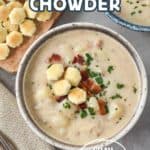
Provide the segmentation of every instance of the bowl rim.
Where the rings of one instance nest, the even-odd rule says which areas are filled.
[[[120,17],[116,15],[112,12],[108,12],[110,11],[106,12],[105,11],[105,15],[109,17],[107,18],[109,18],[114,22],[120,25],[129,29],[133,31],[144,32],[150,32],[150,26],[147,26],[135,24],[123,19],[123,18]]]
[[[56,147],[67,150],[76,150],[82,147],[80,146],[69,144],[67,144],[61,141],[49,136],[41,130],[31,118],[25,106],[25,101],[23,97],[23,82],[26,68],[33,55],[40,46],[46,42],[50,37],[60,33],[63,32],[75,29],[81,29],[94,30],[108,34],[115,38],[125,46],[129,49],[128,50],[132,56],[132,57],[135,62],[140,74],[141,74],[142,87],[141,94],[141,99],[138,106],[136,111],[132,118],[123,130],[119,133],[112,139],[110,140],[116,141],[123,137],[124,136],[132,129],[139,119],[144,109],[145,104],[146,104],[148,88],[148,83],[146,71],[143,63],[135,48],[121,35],[113,30],[103,26],[91,23],[81,22],[77,22],[75,23],[71,23],[62,25],[52,29],[46,33],[44,34],[31,45],[28,50],[25,54],[19,66],[19,67],[16,78],[16,94],[17,102],[19,109],[20,112],[25,121],[32,130],[34,132],[42,139],[48,143]]]

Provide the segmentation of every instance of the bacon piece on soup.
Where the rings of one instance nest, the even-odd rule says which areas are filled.
[[[59,96],[61,97],[56,97],[56,101],[60,103],[61,102],[66,98],[68,97],[66,96]]]
[[[85,103],[81,103],[83,104],[79,104],[78,106],[80,109],[84,109],[87,108],[87,104]]]
[[[97,94],[101,91],[101,87],[92,80],[90,79],[85,80],[87,81],[82,81],[80,85],[83,89],[87,89],[86,90],[88,94],[88,95]]]
[[[83,65],[84,63],[84,58],[80,55],[76,55],[78,56],[75,56],[73,60],[73,64],[79,63],[77,64]]]
[[[82,81],[86,81],[89,77],[88,75],[88,71],[86,70],[81,70]]]
[[[53,54],[49,59],[50,64],[51,63],[54,63],[62,61],[62,60],[61,56],[57,54]]]
[[[101,115],[106,115],[108,113],[107,104],[105,101],[100,99],[101,100],[98,100],[99,107],[99,111]]]
[[[93,84],[90,90],[91,90],[92,93],[97,94],[101,91],[101,87],[97,84]]]

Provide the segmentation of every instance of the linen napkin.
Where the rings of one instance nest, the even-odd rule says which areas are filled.
[[[0,131],[1,131],[10,139],[17,149],[18,150],[54,150],[54,148],[43,141],[35,135],[32,131],[26,124],[19,112],[16,101],[15,97],[0,83]]]

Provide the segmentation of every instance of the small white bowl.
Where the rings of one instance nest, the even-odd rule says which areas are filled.
[[[21,114],[31,129],[42,139],[48,143],[56,147],[67,150],[76,150],[82,147],[78,146],[64,143],[58,140],[51,137],[41,130],[32,119],[29,113],[25,104],[25,102],[23,90],[23,81],[25,73],[26,68],[33,55],[37,49],[51,37],[54,35],[70,30],[79,29],[84,29],[93,30],[105,33],[105,34],[109,35],[120,42],[120,43],[126,47],[129,53],[130,53],[136,64],[140,75],[141,83],[141,98],[138,105],[136,110],[133,116],[124,129],[123,129],[117,134],[113,136],[110,140],[112,141],[116,141],[123,137],[124,136],[132,129],[139,119],[144,109],[145,103],[146,105],[146,100],[148,89],[148,84],[146,72],[143,63],[134,47],[123,37],[119,34],[112,30],[102,26],[94,24],[88,23],[70,23],[72,24],[68,24],[57,27],[52,29],[48,32],[42,36],[31,45],[27,52],[24,56],[20,64],[20,66],[17,74],[16,83],[16,94],[18,106]]]

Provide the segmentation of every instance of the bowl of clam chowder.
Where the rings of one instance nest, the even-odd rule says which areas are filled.
[[[147,93],[147,77],[143,63],[135,49],[126,39],[114,31],[99,25],[88,23],[72,23],[57,27],[51,30],[38,39],[36,42],[31,45],[28,51],[25,55],[20,65],[16,81],[16,94],[19,110],[26,122],[35,133],[45,141],[59,148],[67,150],[75,150],[80,148],[84,145],[96,139],[106,139],[115,141],[121,138],[128,133],[138,120],[145,106]]]

